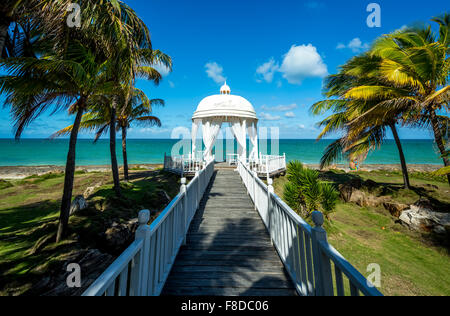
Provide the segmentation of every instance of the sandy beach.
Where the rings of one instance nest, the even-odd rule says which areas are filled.
[[[59,173],[64,172],[66,166],[46,165],[40,166],[0,166],[0,179],[10,180],[21,179],[34,175],[41,175],[49,173]],[[361,166],[360,171],[377,171],[381,170],[392,171],[401,171],[400,165],[392,164],[367,164]],[[425,164],[410,164],[408,167],[410,172],[432,172],[441,168],[441,165]],[[94,172],[108,172],[111,170],[109,165],[91,165],[89,166],[78,166],[75,171]],[[162,164],[134,164],[129,166],[130,170],[137,168],[145,170],[153,170],[157,168],[161,168]],[[347,172],[350,172],[348,165],[336,165],[327,169],[334,169],[343,170]],[[305,164],[311,168],[318,169],[320,164]]]
[[[11,180],[22,179],[34,175],[41,175],[49,173],[61,173],[65,171],[65,166],[47,165],[40,166],[0,166],[0,179]],[[90,166],[78,166],[75,171],[92,172],[107,172],[111,171],[110,165],[94,165]],[[138,168],[145,170],[154,170],[163,166],[160,164],[135,164],[129,165],[129,170]]]

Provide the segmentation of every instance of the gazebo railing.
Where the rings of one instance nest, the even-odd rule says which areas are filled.
[[[195,174],[195,172],[201,170],[205,167],[207,163],[202,159],[193,159],[191,155],[177,156],[173,156],[175,157],[165,155],[164,160],[164,170],[172,172],[180,175],[187,174]]]
[[[308,224],[273,192],[272,179],[268,179],[268,187],[258,177],[256,171],[251,171],[241,160],[238,164],[238,171],[252,201],[271,237],[273,243],[298,293],[305,296],[340,296],[349,295],[356,296],[361,293],[367,296],[379,296],[383,295],[335,249],[328,243],[326,231],[322,227],[324,221],[322,213],[314,212],[312,218],[316,226],[312,227]],[[347,286],[344,282],[344,278],[348,281]]]
[[[175,198],[149,226],[150,214],[148,210],[144,210],[139,213],[139,226],[136,232],[136,239],[94,282],[83,294],[83,296],[156,296],[160,295],[181,246],[185,241],[190,224],[193,219],[214,172],[214,163],[210,162],[203,170],[198,172],[188,185],[186,185],[186,178],[183,178],[180,192]]]

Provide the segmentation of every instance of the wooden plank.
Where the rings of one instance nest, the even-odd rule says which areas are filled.
[[[287,289],[260,289],[252,287],[250,288],[213,288],[191,287],[179,287],[175,288],[168,288],[164,291],[162,295],[192,296],[296,296],[295,290]]]
[[[172,270],[176,272],[183,272],[187,273],[194,272],[202,272],[206,273],[213,272],[221,272],[242,273],[246,273],[252,270],[247,267],[223,266],[203,266],[199,265],[193,266],[177,266],[175,265]],[[284,267],[277,266],[273,266],[269,265],[270,266],[265,266],[258,269],[259,272],[265,272],[265,274],[273,274],[271,273],[277,274],[284,273]]]
[[[273,296],[296,295],[295,289],[270,241],[270,237],[265,228],[260,217],[247,193],[238,174],[233,171],[221,171],[217,173],[192,222],[187,237],[187,244],[181,248],[163,291],[163,295],[245,295],[254,296],[269,295]]]
[[[262,260],[257,258],[253,258],[241,259],[240,261],[224,259],[220,260],[207,259],[201,260],[189,259],[185,258],[183,259],[179,259],[175,262],[174,266],[224,266],[241,267],[262,268],[269,267],[267,268],[273,267],[277,267],[282,268],[283,266],[281,262],[276,260],[267,260],[269,259]]]
[[[250,281],[245,279],[239,278],[229,278],[207,279],[202,279],[198,280],[192,279],[177,279],[173,278],[167,282],[167,287],[171,288],[186,287],[193,287],[197,286],[204,287],[214,287],[222,288],[220,287],[243,288],[252,288],[250,287],[261,289],[293,289],[292,283],[286,280],[287,279],[283,279],[272,277],[263,278],[256,281]]]

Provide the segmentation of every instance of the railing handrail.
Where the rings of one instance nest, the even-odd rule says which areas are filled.
[[[312,227],[294,211],[278,196],[273,192],[272,179],[268,179],[269,185],[265,185],[243,162],[238,161],[238,170],[251,198],[255,204],[255,208],[259,213],[271,236],[272,241],[279,254],[281,259],[299,294],[308,295],[334,295],[331,261],[335,266],[336,280],[336,288],[338,295],[345,295],[342,274],[346,276],[350,282],[351,295],[358,295],[359,291],[368,296],[382,296],[378,289],[368,282],[364,276],[355,268],[332,246],[328,243],[326,232],[322,227],[323,223],[323,215],[319,212],[313,212],[313,220],[316,226]],[[297,235],[298,231],[293,230],[294,226],[301,230],[301,236]],[[260,194],[266,195],[266,203],[260,199],[265,197]],[[256,191],[256,184],[263,190]],[[273,227],[274,223],[283,227]],[[280,218],[279,211],[284,214]]]
[[[357,285],[359,290],[365,295],[370,296],[383,296],[380,292],[352,265],[331,245],[327,242],[323,241],[319,241],[319,245],[324,252],[332,259],[333,263],[339,267],[342,271],[351,281]]]
[[[135,240],[110,266],[103,272],[101,276],[94,281],[90,286],[81,296],[97,296],[102,294],[106,290],[122,271],[130,262],[133,258],[142,248],[143,244],[143,240]]]
[[[150,218],[150,211],[144,210],[139,213],[139,226],[136,233],[136,240],[105,270],[83,294],[83,296],[99,296],[103,295],[114,296],[118,290],[118,295],[159,295],[175,260],[177,254],[186,237],[191,222],[200,204],[201,199],[212,177],[214,170],[214,162],[210,162],[205,168],[197,172],[190,184],[186,187],[186,179],[182,177],[182,184],[180,192],[164,209],[158,217],[149,225],[147,224]],[[130,268],[131,274],[127,273]],[[128,266],[133,262],[133,266]]]

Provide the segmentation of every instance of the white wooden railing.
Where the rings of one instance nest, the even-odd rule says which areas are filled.
[[[285,153],[283,156],[265,155],[260,154],[256,163],[252,165],[252,163],[250,164],[252,168],[250,169],[255,170],[260,174],[272,175],[274,172],[278,172],[286,170],[286,158]]]
[[[162,290],[181,246],[184,242],[191,222],[199,206],[204,193],[208,186],[214,172],[214,163],[210,162],[203,170],[198,171],[190,183],[186,186],[186,178],[183,178],[180,192],[175,198],[149,226],[150,214],[149,210],[144,210],[139,213],[139,226],[136,232],[135,240],[106,270],[84,293],[83,296],[158,296]]]
[[[308,224],[274,193],[272,179],[268,179],[268,187],[259,179],[256,172],[249,169],[241,160],[238,164],[238,171],[257,210],[270,234],[272,242],[278,253],[295,286],[298,293],[305,296],[340,296],[349,295],[356,296],[361,293],[367,296],[379,296],[383,295],[335,249],[328,243],[326,231],[322,228],[323,222],[323,214],[315,211],[311,216],[316,226],[312,227]],[[348,282],[348,286],[344,286],[344,277]]]
[[[173,157],[164,155],[164,170],[179,174],[181,175],[186,174],[195,174],[195,172],[202,169],[206,166],[206,162],[202,159],[193,159],[191,155],[183,156],[175,156]]]

